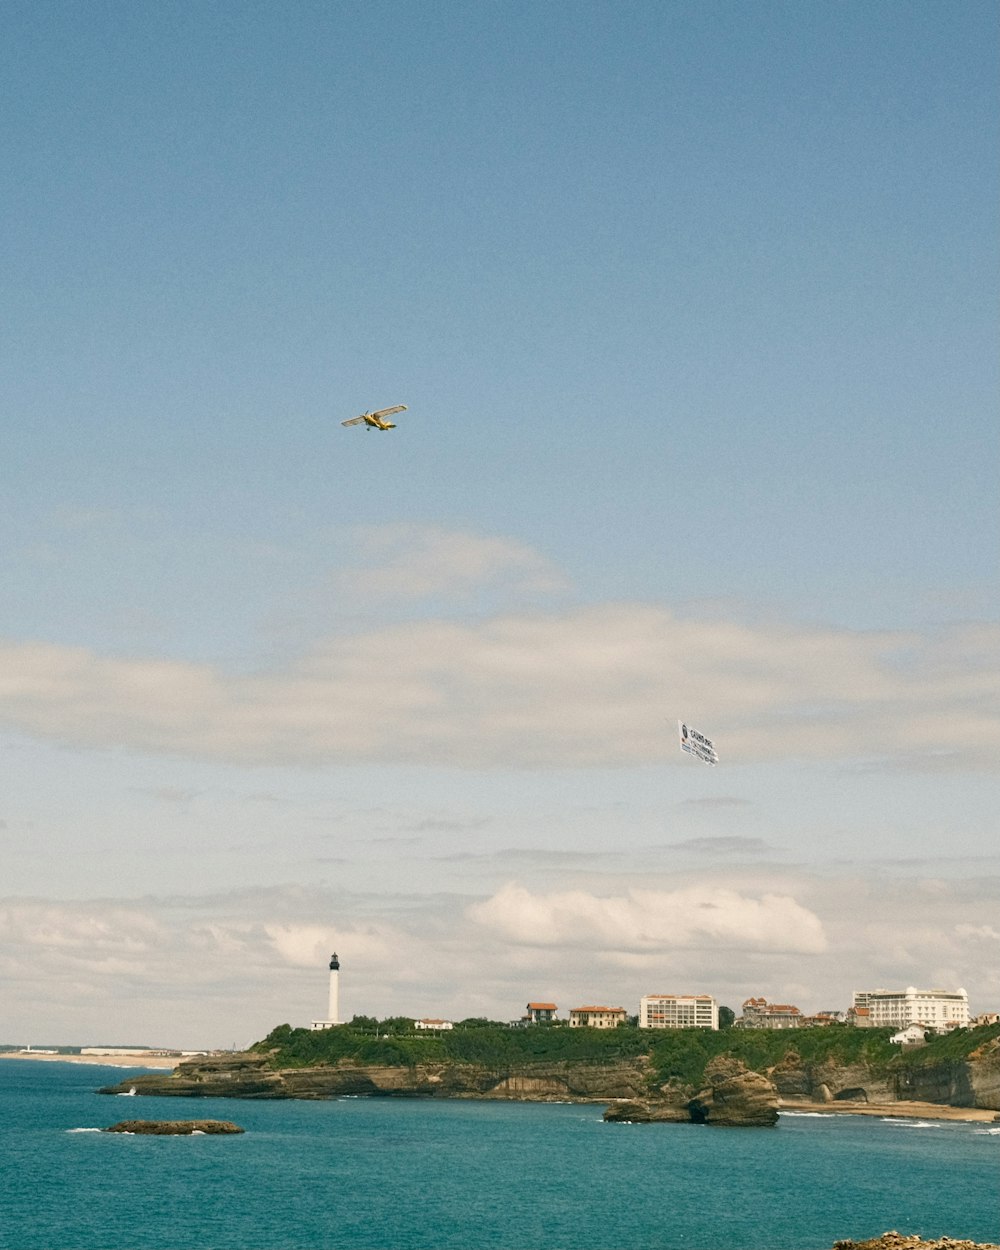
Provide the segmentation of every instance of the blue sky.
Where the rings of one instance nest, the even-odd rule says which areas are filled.
[[[3,436],[0,563],[0,823],[7,888],[0,888],[0,951],[19,1037],[229,1044],[322,1009],[326,946],[339,946],[347,1012],[516,1016],[528,996],[625,1002],[672,984],[733,1003],[758,993],[813,1009],[846,1003],[854,985],[965,984],[980,1011],[1000,1002],[997,829],[997,12],[991,3],[231,4],[12,4],[3,16]],[[715,737],[723,764],[710,771],[676,751],[678,716]],[[397,402],[410,406],[390,435],[340,427],[346,416]],[[194,951],[207,979],[184,980]]]

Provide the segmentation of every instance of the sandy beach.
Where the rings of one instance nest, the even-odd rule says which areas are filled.
[[[839,1101],[835,1102],[810,1102],[795,1100],[779,1100],[778,1112],[792,1112],[835,1115],[858,1115],[880,1117],[959,1121],[1000,1122],[1000,1111],[986,1109],[957,1107],[940,1104],[910,1101],[882,1103]]]
[[[182,1061],[181,1057],[156,1055],[144,1056],[112,1056],[65,1054],[50,1054],[35,1052],[0,1052],[0,1059],[23,1060],[47,1062],[64,1062],[94,1066],[125,1068],[173,1069]]]

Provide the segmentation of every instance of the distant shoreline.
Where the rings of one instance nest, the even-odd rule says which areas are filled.
[[[857,1115],[884,1118],[911,1118],[955,1121],[1000,1122],[1000,1112],[988,1109],[963,1107],[913,1101],[885,1102],[881,1103],[848,1101],[818,1102],[778,1099],[778,1111],[791,1113],[837,1115]]]
[[[149,1055],[151,1056],[55,1054],[23,1051],[19,1052],[0,1052],[0,1059],[7,1059],[52,1062],[65,1062],[93,1066],[125,1068],[173,1069],[183,1060],[176,1056]]]
[[[1000,1111],[913,1101],[886,1102],[880,1103],[849,1101],[817,1102],[793,1099],[778,1099],[778,1111],[790,1113],[924,1119],[948,1121],[1000,1122]],[[100,1067],[172,1070],[185,1060],[181,1057],[156,1055],[147,1056],[56,1054],[21,1052],[0,1052],[0,1058],[46,1062],[63,1062]]]

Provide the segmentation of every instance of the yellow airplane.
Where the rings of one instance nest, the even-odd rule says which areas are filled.
[[[352,426],[364,423],[367,429],[374,428],[381,430],[387,430],[396,428],[394,423],[383,419],[387,417],[406,410],[407,405],[399,405],[374,412],[367,412],[359,416],[342,422],[342,426]]]

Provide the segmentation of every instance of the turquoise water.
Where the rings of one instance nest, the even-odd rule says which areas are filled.
[[[176,1250],[192,1246],[225,1250],[399,1250],[454,1247],[506,1250],[672,1250],[830,1250],[836,1239],[869,1237],[887,1230],[1000,1242],[1000,1131],[976,1122],[889,1122],[859,1117],[784,1117],[773,1130],[730,1130],[681,1125],[604,1125],[599,1106],[349,1099],[321,1102],[256,1102],[107,1097],[93,1091],[128,1073],[71,1064],[1,1061],[0,1066],[0,1249],[5,1250]],[[233,1119],[249,1131],[241,1137],[150,1138],[83,1131],[135,1117]]]

